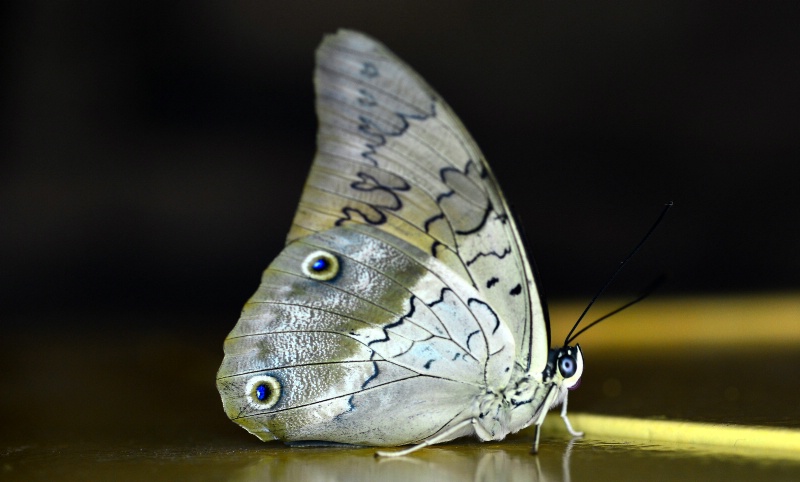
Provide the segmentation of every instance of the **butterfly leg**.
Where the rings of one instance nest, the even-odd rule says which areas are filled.
[[[452,438],[453,434],[462,432],[465,427],[469,425],[473,426],[481,439],[485,439],[480,435],[485,432],[474,417],[463,421],[443,432],[418,444],[403,450],[395,451],[377,451],[375,455],[378,457],[401,457],[414,452],[422,448],[448,440]]]
[[[562,404],[562,408],[560,416],[563,420],[568,431],[573,437],[582,437],[585,433],[574,430],[568,418],[567,413],[567,402],[568,396],[565,396]]]
[[[533,454],[537,454],[540,437],[541,425],[542,425],[547,414],[548,408],[552,406],[554,400],[557,396],[558,392],[552,385],[548,391],[541,405],[544,409],[540,411],[537,419],[531,424],[535,427],[534,444],[530,453]]]
[[[531,449],[530,453],[534,455],[539,453],[538,452],[538,447],[539,443],[541,426],[539,425],[535,425],[534,428],[535,432],[534,437],[534,443]]]

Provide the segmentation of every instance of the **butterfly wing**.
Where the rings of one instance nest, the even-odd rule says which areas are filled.
[[[241,318],[225,342],[225,357],[216,381],[228,416],[262,439],[333,441],[369,445],[397,445],[425,440],[474,415],[473,401],[486,390],[507,385],[515,359],[513,335],[479,293],[444,264],[416,247],[374,227],[354,225],[334,228],[291,242],[265,271],[259,289],[245,306]],[[336,270],[322,277],[313,274],[315,260],[330,259]],[[259,383],[272,393],[257,392]]]
[[[362,34],[344,30],[325,38],[317,52],[315,79],[319,122],[318,149],[287,242],[343,225],[362,224],[375,226],[434,256],[472,285],[512,331],[517,347],[517,360],[525,371],[541,371],[546,364],[549,346],[548,329],[534,278],[521,238],[495,177],[473,139],[450,108],[418,74],[378,42]]]

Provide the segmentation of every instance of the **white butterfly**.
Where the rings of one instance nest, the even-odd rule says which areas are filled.
[[[549,349],[549,326],[522,240],[494,176],[477,146],[451,109],[413,70],[376,41],[360,33],[344,30],[325,38],[317,53],[315,79],[319,121],[318,150],[283,251],[264,272],[260,287],[244,307],[240,320],[224,343],[225,355],[216,383],[227,415],[262,440],[330,442],[374,446],[416,445],[390,455],[401,455],[422,447],[475,433],[481,440],[497,440],[533,424],[538,429],[549,409],[563,403],[562,415],[570,432],[577,436],[566,416],[567,393],[582,375],[583,359],[579,345]]]

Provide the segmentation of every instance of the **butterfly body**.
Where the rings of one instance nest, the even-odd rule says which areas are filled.
[[[435,443],[474,433],[482,440],[498,440],[531,424],[540,425],[547,410],[562,401],[583,370],[580,348],[565,347],[550,351],[548,326],[522,242],[497,183],[474,142],[446,104],[412,70],[375,41],[355,32],[342,31],[325,39],[317,54],[317,109],[320,120],[317,154],[283,252],[265,270],[259,289],[245,305],[240,320],[225,341],[225,356],[216,380],[227,416],[263,440],[320,441],[379,446]],[[571,360],[573,370],[562,370],[561,360]]]

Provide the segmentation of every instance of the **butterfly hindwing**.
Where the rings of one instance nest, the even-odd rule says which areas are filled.
[[[241,317],[225,344],[226,355],[217,377],[227,415],[264,440],[328,440],[358,444],[393,445],[422,440],[471,415],[472,401],[488,387],[504,387],[512,373],[515,348],[512,334],[478,292],[443,263],[405,241],[367,224],[337,227],[290,243],[265,271],[258,291],[246,304]],[[264,404],[249,394],[248,384],[265,376],[274,381],[275,403]],[[308,264],[327,256],[335,258],[336,270],[328,280],[309,276]],[[386,416],[410,421],[399,428],[387,423]]]

